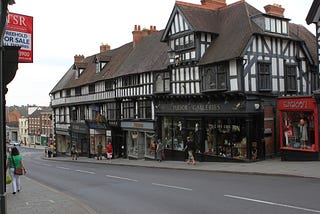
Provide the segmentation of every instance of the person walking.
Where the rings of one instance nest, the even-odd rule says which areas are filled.
[[[193,155],[195,147],[194,143],[189,136],[188,138],[187,136],[187,140],[186,145],[184,149],[185,150],[189,151],[188,152],[188,159],[187,163],[189,164],[190,162],[191,160],[193,165],[195,165],[196,162],[195,161],[194,155]]]
[[[106,147],[106,151],[107,159],[109,160],[110,159],[111,161],[113,154],[113,148],[111,142],[108,142],[107,146]]]
[[[97,147],[97,160],[102,160],[102,148],[103,148],[101,143],[100,141]]]
[[[77,153],[75,145],[73,143],[71,150],[72,161],[73,160],[77,160]]]
[[[159,139],[157,144],[156,151],[157,157],[157,159],[160,163],[163,159],[164,153],[164,146],[160,139]]]
[[[12,188],[13,194],[16,194],[17,190],[19,193],[21,190],[20,175],[15,174],[15,168],[23,169],[22,170],[25,175],[26,171],[22,158],[22,155],[20,154],[18,149],[15,147],[13,147],[11,151],[11,153],[8,157],[6,166],[6,170],[8,170],[9,167],[9,172],[12,182]]]

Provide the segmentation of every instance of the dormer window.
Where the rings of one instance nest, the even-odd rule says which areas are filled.
[[[103,61],[100,61],[96,56],[95,61],[96,69],[96,73],[99,73],[104,67],[107,63]]]
[[[265,31],[268,31],[274,33],[284,34],[288,34],[288,22],[287,20],[283,20],[271,17],[265,17]]]

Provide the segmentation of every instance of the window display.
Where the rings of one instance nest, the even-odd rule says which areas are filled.
[[[246,136],[244,131],[236,121],[228,120],[222,120],[218,119],[214,120],[208,122],[206,130],[205,149],[205,154],[210,155],[214,155],[226,157],[240,158],[243,159],[247,157],[247,143]]]
[[[186,138],[190,137],[195,143],[196,148],[195,152],[201,154],[213,156],[217,156],[244,159],[248,158],[247,152],[248,150],[246,131],[246,127],[241,119],[220,119],[216,118],[207,120],[203,123],[201,119],[197,118],[188,119],[182,118],[174,118],[164,117],[162,125],[162,140],[167,150],[183,151],[185,144]],[[255,160],[257,157],[257,143],[252,143],[252,156]]]
[[[155,134],[153,133],[148,133],[147,131],[146,136],[146,148],[145,152],[146,151],[145,155],[149,157],[154,158],[155,156],[156,145],[155,140]]]
[[[313,112],[302,112],[291,111],[287,112],[281,112],[282,122],[282,128],[283,132],[282,137],[283,137],[282,142],[282,148],[302,149],[303,150],[308,149],[315,150],[314,131],[315,133],[314,126],[314,117]]]

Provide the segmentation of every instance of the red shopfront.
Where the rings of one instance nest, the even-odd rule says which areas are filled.
[[[284,97],[278,98],[279,121],[280,135],[280,142],[281,156],[282,160],[287,161],[304,161],[319,160],[319,128],[318,120],[319,122],[318,113],[318,105],[315,98],[311,96],[300,96],[296,97]]]

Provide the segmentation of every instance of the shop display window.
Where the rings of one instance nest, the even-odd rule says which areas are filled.
[[[237,121],[227,120],[222,120],[219,119],[210,121],[206,124],[205,149],[205,154],[209,155],[213,155],[225,157],[229,157],[243,159],[247,159],[247,139],[244,130]]]
[[[145,143],[146,141],[145,147],[146,145],[145,153],[146,151],[145,155],[153,158],[155,157],[156,145],[155,139],[155,135],[154,133],[150,133],[146,132],[145,137],[146,135],[146,139]]]
[[[171,149],[181,151],[185,148],[184,147],[183,133],[184,125],[182,119],[175,118],[175,119],[168,118],[164,118],[163,127],[162,137],[162,141],[164,144],[166,149]]]
[[[128,146],[128,155],[131,156],[138,156],[138,132],[134,131],[129,131],[127,136],[128,140],[127,138]]]
[[[288,112],[281,112],[281,119],[282,117],[281,125],[282,131],[281,138],[282,136],[281,147],[283,149],[308,150],[314,151],[315,149],[316,151],[315,140],[314,112],[308,112],[286,111]]]

